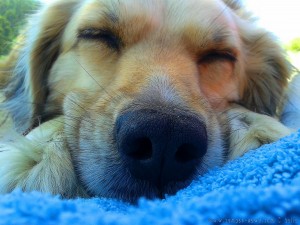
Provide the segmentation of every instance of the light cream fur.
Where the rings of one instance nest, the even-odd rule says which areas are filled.
[[[63,116],[47,122],[36,128],[25,137],[18,135],[9,140],[2,136],[2,140],[7,139],[0,144],[0,193],[7,193],[17,188],[27,191],[37,190],[45,193],[58,194],[68,198],[81,197],[87,197],[88,195],[78,181],[75,175],[69,151],[66,145],[65,139],[64,128],[65,118]],[[276,141],[281,138],[292,133],[293,130],[286,127],[278,121],[268,116],[255,113],[238,106],[236,106],[226,112],[226,115],[230,122],[229,124],[230,134],[229,141],[231,149],[228,160],[232,160],[241,156],[250,150],[254,150],[262,145]]]
[[[282,49],[269,32],[256,26],[250,15],[237,0],[130,0],[126,1],[106,0],[58,0],[40,11],[30,22],[22,40],[21,49],[15,49],[8,60],[0,65],[0,84],[5,97],[2,106],[11,114],[14,128],[19,132],[12,137],[4,128],[3,140],[0,145],[0,193],[6,193],[18,188],[28,191],[37,190],[67,197],[99,195],[98,196],[130,199],[129,193],[134,193],[141,189],[122,166],[122,162],[112,135],[116,119],[124,109],[134,102],[139,107],[147,107],[153,103],[157,102],[180,108],[188,109],[203,119],[208,135],[208,152],[204,157],[204,163],[199,171],[206,171],[214,166],[218,166],[266,143],[272,142],[293,132],[275,119],[281,114],[279,110],[283,102],[288,81],[291,72]],[[93,28],[95,33],[109,30],[109,41],[101,39],[80,38],[81,34],[87,33]],[[207,60],[207,55],[221,52],[231,54],[236,60],[214,56]],[[224,143],[229,144],[229,155],[224,159]],[[110,43],[111,39],[120,39],[120,43]],[[110,44],[120,44],[111,48]]]
[[[293,130],[285,126],[277,120],[271,117],[264,115],[252,112],[241,107],[236,106],[231,109],[226,113],[230,121],[230,148],[229,146],[230,152],[229,157],[231,160],[239,157],[250,150],[256,149],[262,145],[266,144],[271,143],[279,139],[292,133]]]
[[[70,154],[66,145],[63,129],[64,123],[63,116],[44,123],[37,128],[33,130],[25,137],[9,132],[9,136],[5,137],[2,136],[2,141],[0,145],[0,150],[1,154],[0,161],[0,193],[8,193],[16,188],[20,188],[25,191],[40,190],[38,191],[54,194],[60,194],[65,197],[74,197],[79,195],[84,196],[84,193],[77,181],[71,161]]]

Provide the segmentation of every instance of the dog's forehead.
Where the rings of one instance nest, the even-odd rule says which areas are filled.
[[[80,30],[92,28],[97,29],[111,29],[116,32],[121,36],[125,43],[135,43],[143,38],[153,34],[165,38],[168,36],[173,40],[188,36],[189,42],[196,43],[200,40],[204,43],[210,41],[224,43],[229,46],[235,46],[237,34],[234,12],[221,0],[127,0],[90,0],[83,2],[81,6],[70,22],[66,30],[64,41],[66,50],[76,42],[76,38]]]
[[[176,27],[185,26],[192,23],[196,23],[205,25],[205,23],[210,23],[218,21],[219,24],[224,24],[231,17],[227,14],[231,11],[222,0],[141,0],[128,0],[124,1],[120,0],[91,0],[84,3],[82,8],[79,14],[81,26],[88,26],[86,25],[95,26],[103,26],[103,22],[112,23],[118,23],[124,25],[129,25],[133,26],[139,23],[150,24],[154,27]]]

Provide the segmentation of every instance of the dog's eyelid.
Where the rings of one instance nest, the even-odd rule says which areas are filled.
[[[237,57],[235,53],[233,51],[227,50],[212,50],[214,51],[210,51],[202,55],[199,59],[199,63],[207,63],[217,61],[221,61],[223,60],[233,62],[233,63],[237,61]]]
[[[117,35],[109,29],[101,28],[103,29],[93,28],[86,28],[84,29],[80,29],[77,36],[79,39],[88,40],[92,40],[104,42],[108,47],[116,50],[120,50],[121,46],[122,46],[122,42],[118,35]]]
[[[92,36],[96,35],[100,33],[100,30],[98,29],[89,28],[85,29],[80,29],[78,32],[78,37],[81,38],[85,38],[87,36]]]

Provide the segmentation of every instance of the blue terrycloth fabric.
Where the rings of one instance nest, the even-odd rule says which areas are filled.
[[[142,199],[136,207],[114,200],[97,198],[89,199],[65,200],[45,194],[35,193],[24,193],[17,191],[0,197],[0,224],[16,224],[32,225],[51,224],[55,225],[62,224],[66,225],[105,224],[116,225],[120,224],[161,225],[171,224],[178,225],[213,224],[300,224],[300,131],[275,143],[263,146],[259,149],[250,152],[237,160],[227,163],[224,167],[215,169],[194,181],[189,187],[180,191],[174,196],[170,196],[163,200],[150,201]]]

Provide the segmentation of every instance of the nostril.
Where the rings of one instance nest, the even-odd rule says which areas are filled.
[[[207,151],[207,147],[208,141],[205,123],[196,116],[181,113],[183,112],[173,113],[161,113],[160,111],[144,109],[131,112],[126,112],[117,118],[115,130],[115,137],[119,152],[125,167],[124,167],[134,178],[147,181],[159,188],[172,182],[183,181],[189,180],[197,171],[197,169]]]
[[[180,163],[187,163],[200,158],[199,151],[198,147],[195,146],[191,144],[185,143],[180,146],[175,154],[175,160]]]
[[[127,155],[131,158],[135,160],[144,160],[151,159],[153,153],[151,140],[150,139],[146,137],[141,137],[143,138],[138,138],[132,141],[128,149],[130,149],[131,150],[127,152]]]

